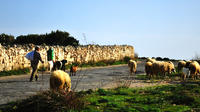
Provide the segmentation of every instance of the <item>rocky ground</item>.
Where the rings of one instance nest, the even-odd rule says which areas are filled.
[[[119,65],[104,67],[98,67],[83,69],[79,68],[79,69],[76,76],[71,76],[72,82],[72,88],[74,91],[78,91],[91,89],[102,88],[112,88],[118,86],[123,83],[127,81],[131,82],[131,87],[142,87],[158,85],[163,84],[168,84],[163,82],[159,83],[148,83],[145,81],[141,80],[137,80],[135,79],[135,75],[139,75],[144,74],[144,62],[139,62],[141,63],[138,63],[137,73],[131,77],[129,75],[128,65]],[[37,94],[37,93],[42,91],[49,90],[49,81],[50,75],[49,71],[44,73],[40,72],[39,75],[39,80],[37,81],[29,82],[29,79],[30,75],[11,76],[1,77],[0,78],[0,105],[3,104],[20,99],[26,98],[27,97],[31,95]],[[122,83],[119,82],[122,81]]]

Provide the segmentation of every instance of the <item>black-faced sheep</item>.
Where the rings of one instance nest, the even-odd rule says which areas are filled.
[[[55,70],[57,71],[53,71],[51,74],[50,79],[50,89],[56,91],[62,90],[66,90],[68,93],[71,89],[71,79],[69,75],[67,75],[69,74],[61,70]]]
[[[131,74],[136,73],[137,66],[137,62],[133,60],[129,60],[128,64],[130,71]]]
[[[64,72],[66,68],[65,65],[67,62],[67,60],[63,59],[65,60],[59,61],[54,62],[53,66],[52,71],[59,70],[63,70]]]

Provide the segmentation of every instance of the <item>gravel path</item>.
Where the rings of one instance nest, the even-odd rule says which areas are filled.
[[[120,80],[124,78],[130,78],[128,69],[127,65],[114,65],[116,66],[101,67],[89,68],[85,69],[81,69],[77,72],[77,76],[73,76],[71,77],[72,81],[72,89],[75,88],[75,91],[79,91],[84,90],[99,88],[111,88],[116,87],[118,83],[115,81]],[[39,81],[29,82],[29,79],[30,75],[11,76],[1,77],[0,78],[0,105],[3,104],[20,99],[21,99],[25,98],[29,96],[45,90],[49,90],[49,83],[50,73],[46,72],[47,73],[39,73]],[[144,81],[140,80],[132,80],[131,87],[142,87],[158,85],[158,83],[144,83]],[[139,63],[138,66],[136,75],[144,74],[144,63]],[[134,75],[132,78],[134,79]],[[77,82],[77,80],[81,80]],[[167,83],[162,83],[165,84]],[[78,84],[77,86],[75,85]]]

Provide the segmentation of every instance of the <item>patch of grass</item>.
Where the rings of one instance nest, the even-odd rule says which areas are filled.
[[[17,75],[25,74],[30,73],[30,69],[29,68],[25,68],[23,69],[15,70],[5,71],[1,71],[0,73],[0,77],[3,76]]]
[[[107,64],[105,62],[101,61],[96,63],[95,62],[94,66],[106,66]]]
[[[123,60],[124,62],[128,63],[131,58],[132,57],[126,56],[125,56]]]
[[[137,112],[189,112],[193,110],[197,110],[200,109],[200,96],[199,92],[200,88],[200,84],[184,83],[186,84],[171,85],[159,86],[144,88],[123,88],[123,87],[111,89],[103,89],[83,91],[71,94],[71,96],[64,94],[56,93],[52,93],[48,91],[39,94],[31,97],[25,100],[10,103],[3,107],[0,106],[0,112],[15,112],[24,111],[29,112],[38,111],[44,111],[67,112],[67,111],[74,112],[131,112],[129,111]]]
[[[146,74],[142,74],[140,75],[136,75],[136,79],[141,80],[145,80],[149,79],[147,75],[146,77]]]
[[[85,97],[87,102],[94,102],[88,105],[91,106],[93,105],[91,104],[95,104],[93,108],[95,108],[95,106],[98,106],[97,111],[109,111],[107,112],[117,111],[130,112],[128,111],[141,112],[182,112],[191,110],[194,108],[199,108],[200,104],[199,102],[200,96],[200,94],[196,93],[193,93],[193,91],[196,91],[200,89],[200,87],[189,84],[187,85],[163,86],[153,87],[142,89],[121,88],[118,88],[110,90],[100,90],[101,91],[105,91],[103,92],[103,96],[99,96],[99,90],[97,92],[93,92],[93,93]],[[82,110],[87,111],[87,107]]]
[[[116,61],[111,65],[118,65],[123,64],[127,64],[127,62],[123,61]]]

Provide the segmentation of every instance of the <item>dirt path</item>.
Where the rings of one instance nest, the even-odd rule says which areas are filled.
[[[49,90],[49,82],[50,74],[48,73],[39,73],[39,81],[29,82],[29,79],[30,75],[13,76],[1,77],[0,78],[0,105],[8,102],[18,100],[16,99],[21,99],[25,98],[29,96],[45,90]],[[116,79],[122,78],[122,76],[128,76],[129,73],[127,65],[116,65],[118,66],[101,67],[82,69],[77,72],[77,76],[72,76],[72,89],[75,88],[76,84],[77,84],[77,80],[81,79],[78,84],[75,90],[76,91],[86,90],[90,89],[101,88],[111,88],[116,87]],[[157,85],[162,83],[145,83],[141,80],[133,80],[131,86],[132,87],[141,87],[152,86]],[[139,63],[138,66],[136,75],[144,74],[144,63]],[[163,83],[164,84],[166,84],[167,83]]]

